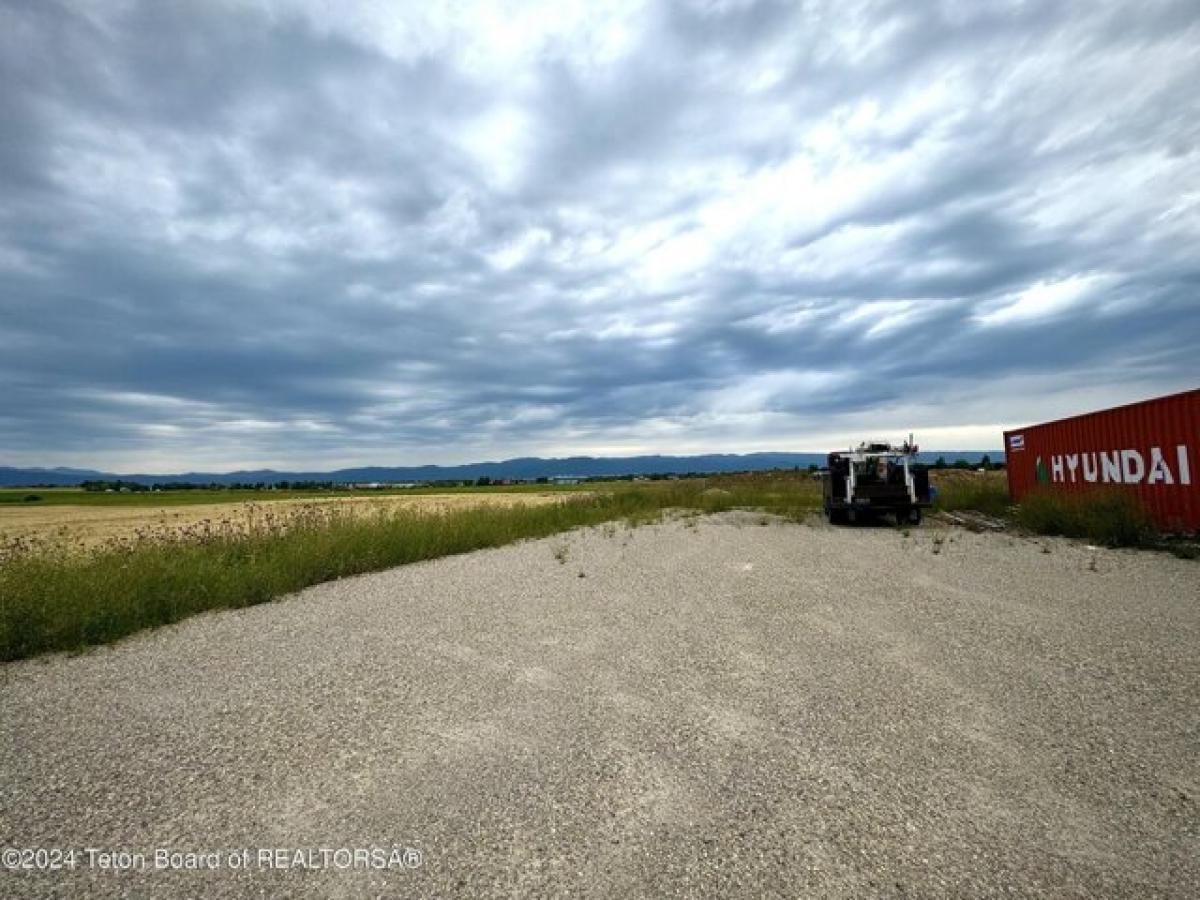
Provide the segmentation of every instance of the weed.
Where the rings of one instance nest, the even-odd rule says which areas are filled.
[[[1001,473],[966,473],[944,473],[937,481],[936,507],[941,510],[972,510],[998,517],[1007,515],[1010,504],[1005,476]]]
[[[65,536],[0,541],[0,661],[109,642],[142,629],[178,621],[203,610],[241,607],[266,602],[317,583],[364,572],[557,534],[584,526],[606,526],[614,537],[621,522],[629,529],[661,520],[666,510],[681,509],[705,513],[740,507],[801,519],[821,504],[820,487],[807,478],[789,472],[625,485],[580,494],[561,503],[473,508],[441,512],[391,508],[372,515],[356,515],[334,505],[316,503],[283,513],[272,503],[257,505],[245,518],[206,520],[176,531],[165,524],[90,549],[71,544]],[[570,550],[564,544],[553,553],[564,566]]]
[[[569,547],[564,544],[556,548],[553,553],[554,557],[561,565],[565,565],[569,555]]]
[[[1112,546],[1136,546],[1147,543],[1153,532],[1149,518],[1134,496],[1119,490],[1098,489],[1084,493],[1068,494],[1040,491],[1028,495],[1018,507],[1017,520],[1022,527],[1039,534],[1086,538],[1094,543]]]

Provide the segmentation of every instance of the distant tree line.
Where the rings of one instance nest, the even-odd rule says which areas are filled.
[[[151,490],[151,486],[136,482],[127,481],[119,480],[91,480],[82,482],[80,486],[86,491],[97,492],[115,491],[126,492],[142,492]]]
[[[112,480],[93,480],[83,481],[80,485],[85,491],[96,492],[199,491],[254,491],[277,490],[310,491],[335,490],[346,486],[332,481],[281,481],[272,483],[264,482],[203,483],[187,482],[154,482],[149,484],[121,479]]]
[[[963,459],[958,459],[951,463],[947,462],[944,456],[940,456],[931,464],[918,464],[927,468],[937,470],[945,469],[972,470],[982,469],[987,471],[1004,469],[1004,462],[993,462],[988,454],[984,454],[976,464]]]

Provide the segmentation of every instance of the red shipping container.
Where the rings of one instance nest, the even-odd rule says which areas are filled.
[[[1073,493],[1116,484],[1135,493],[1160,529],[1176,532],[1200,532],[1200,389],[1004,432],[1010,498],[1016,501],[1038,487]]]

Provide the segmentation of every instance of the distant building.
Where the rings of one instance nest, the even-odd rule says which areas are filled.
[[[551,476],[549,480],[551,484],[560,485],[574,485],[579,484],[583,480],[582,476],[566,475],[559,475],[555,476]]]

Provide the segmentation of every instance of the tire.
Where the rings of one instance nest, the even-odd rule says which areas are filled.
[[[920,507],[911,507],[908,512],[908,522],[913,525],[917,525],[921,524],[922,518],[922,511]]]
[[[846,523],[852,526],[859,524],[859,515],[857,510],[852,507],[845,511]]]

